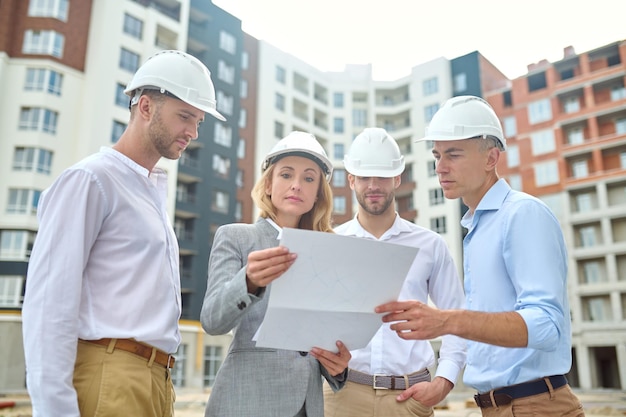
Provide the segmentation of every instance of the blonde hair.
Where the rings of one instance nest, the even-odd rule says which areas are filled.
[[[320,174],[320,186],[317,194],[317,198],[311,210],[301,216],[298,226],[299,229],[303,229],[326,232],[333,232],[331,219],[332,213],[332,191],[330,185],[325,179],[324,175]],[[272,175],[276,164],[271,164],[264,172],[253,188],[251,194],[253,201],[260,210],[260,216],[264,218],[269,218],[276,222],[276,208],[271,200],[271,196],[266,193],[266,188],[270,187],[272,183]]]

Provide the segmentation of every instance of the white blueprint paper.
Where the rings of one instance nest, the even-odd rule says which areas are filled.
[[[385,242],[321,232],[287,228],[282,229],[281,245],[298,255],[293,265],[280,277],[272,282],[269,297],[268,308],[263,322],[255,337],[257,346],[302,351],[310,351],[313,346],[336,352],[336,341],[340,340],[351,350],[365,347],[381,325],[381,315],[374,312],[375,306],[397,299],[408,271],[417,253],[417,248]]]

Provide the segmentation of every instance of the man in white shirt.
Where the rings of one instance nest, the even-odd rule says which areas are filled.
[[[436,233],[401,218],[395,210],[395,190],[401,185],[401,175],[405,167],[404,159],[395,140],[382,128],[366,128],[353,142],[344,160],[350,186],[355,193],[359,206],[356,218],[334,229],[338,234],[347,235],[418,247],[419,251],[410,270],[399,296],[400,300],[419,300],[426,303],[429,297],[438,308],[461,309],[464,304],[463,289],[453,260],[443,238]],[[325,413],[326,417],[369,416],[433,416],[433,406],[443,400],[453,387],[460,372],[465,364],[466,353],[464,340],[453,336],[443,336],[436,372],[432,380],[428,369],[435,365],[435,354],[429,341],[407,341],[401,339],[384,323],[365,348],[351,351],[347,383],[343,389],[335,393],[325,385]]]
[[[39,230],[30,258],[23,309],[23,328],[28,390],[32,401],[34,417],[118,416],[172,416],[174,399],[170,371],[174,361],[171,354],[176,351],[180,341],[178,322],[181,310],[178,243],[166,212],[167,179],[164,171],[155,167],[160,158],[177,159],[198,133],[197,129],[206,112],[224,121],[216,109],[215,93],[208,69],[195,57],[179,51],[162,51],[149,58],[138,70],[124,92],[131,97],[129,125],[113,148],[104,148],[64,171],[41,196],[38,207]]]

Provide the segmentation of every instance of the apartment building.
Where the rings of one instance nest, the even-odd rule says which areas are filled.
[[[512,80],[510,86],[486,92],[485,96],[502,120],[508,147],[498,169],[514,189],[523,190],[544,200],[552,209],[561,223],[569,252],[569,290],[573,336],[574,367],[570,377],[574,386],[585,388],[611,388],[624,389],[626,385],[626,62],[626,42],[618,41],[577,55],[572,47],[565,48],[562,60],[550,63],[544,60],[529,66],[527,75]]]

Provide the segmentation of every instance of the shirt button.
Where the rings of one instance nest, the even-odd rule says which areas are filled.
[[[241,310],[242,310],[248,305],[243,301],[241,301],[241,302],[237,304],[237,307]]]
[[[308,352],[302,351],[299,352],[301,356],[307,356]]]

